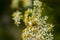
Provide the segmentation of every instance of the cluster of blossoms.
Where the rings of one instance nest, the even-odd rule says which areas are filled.
[[[13,17],[12,19],[16,22],[15,23],[18,27],[20,23],[20,19],[24,16],[21,15],[21,11],[20,13],[18,10],[12,14],[12,18]]]
[[[45,16],[43,17],[41,14],[43,9],[42,6],[42,2],[41,2],[38,0],[34,0],[33,3],[33,8],[31,9],[32,8],[28,8],[25,12],[23,16],[23,21],[27,27],[22,31],[22,39],[25,40],[53,40],[53,36],[51,32],[52,31],[54,26],[53,25],[46,22],[48,18],[49,17]],[[14,13],[13,16],[13,20],[14,20],[16,25],[19,25],[20,24],[20,20],[22,17],[21,13],[20,15],[21,12],[18,12],[18,11]]]

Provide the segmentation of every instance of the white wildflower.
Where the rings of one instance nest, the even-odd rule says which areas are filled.
[[[42,4],[43,3],[38,0],[34,0],[34,6],[42,7],[41,6]]]
[[[13,20],[14,20],[16,25],[19,26],[21,17],[22,17],[21,14],[21,12],[17,11],[12,14]]]
[[[42,9],[45,9],[43,8],[42,7],[42,2],[38,0],[33,0],[33,7],[32,8],[28,8],[25,12],[23,16],[23,21],[25,24],[25,26],[28,26],[23,30],[22,35],[22,39],[25,40],[53,40],[53,36],[51,32],[54,26],[53,25],[46,22],[48,18],[47,16],[44,17],[40,14],[42,13]],[[14,20],[16,25],[19,26],[20,22],[20,18],[21,20],[22,18],[21,12],[17,11],[15,12],[14,12],[12,16],[13,16],[13,20]],[[32,0],[22,0],[23,2],[23,6],[26,7],[27,6],[31,6]],[[19,1],[17,1],[17,2],[18,2]],[[16,4],[16,3],[15,2],[15,4]],[[18,5],[17,4],[17,6],[18,6]],[[16,1],[16,0],[15,0],[15,1]]]
[[[46,22],[46,20],[49,18],[47,16],[43,17],[41,17],[42,9],[40,7],[42,6],[42,2],[41,2],[38,0],[34,0],[34,6],[36,6],[32,9],[31,9],[27,8],[29,9],[25,12],[24,16],[25,14],[24,18],[25,20],[24,21],[26,25],[27,23],[26,27],[27,26],[23,31],[25,32],[22,32],[22,39],[25,40],[53,40],[53,37],[51,32],[53,27],[53,25]],[[28,15],[31,14],[31,16]],[[28,31],[28,35],[27,33]],[[29,16],[29,17],[28,18],[28,16]],[[28,26],[28,24],[29,24],[29,25]],[[26,30],[25,31],[25,29],[26,29]],[[24,34],[25,34],[25,35],[24,36]]]

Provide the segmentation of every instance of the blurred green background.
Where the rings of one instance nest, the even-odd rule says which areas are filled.
[[[11,1],[13,0],[0,0],[0,40],[22,40],[20,35],[22,31],[25,27],[24,24],[22,23],[24,25],[20,25],[20,27],[16,27],[16,26],[13,21],[12,18],[12,16],[11,16],[13,12],[10,6],[11,5]],[[53,29],[55,30],[53,32],[54,36],[54,40],[60,40],[60,0],[41,0],[44,2],[50,7],[54,10],[50,13],[47,15],[51,18],[49,20],[55,25]]]

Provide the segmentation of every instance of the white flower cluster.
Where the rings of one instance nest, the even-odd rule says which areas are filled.
[[[38,0],[34,0],[34,4],[32,5],[36,6],[41,7],[42,4],[43,3]]]
[[[20,22],[20,20],[22,17],[21,12],[19,12],[18,10],[12,14],[13,20],[14,20],[16,25],[19,26]]]
[[[42,10],[41,5],[42,7],[42,2],[41,2],[38,0],[34,0],[34,6],[36,6],[32,9],[29,9],[29,7],[27,11],[25,11],[24,20],[24,22],[27,27],[23,30],[22,35],[22,39],[25,40],[53,40],[53,36],[51,32],[52,31],[54,26],[53,25],[46,22],[46,20],[49,18],[47,16],[43,17],[41,17]]]
[[[53,36],[51,32],[52,31],[54,26],[51,24],[47,23],[47,21],[48,17],[46,16],[43,17],[41,14],[43,9],[45,8],[42,8],[42,2],[41,2],[38,0],[33,0],[33,8],[31,9],[32,8],[28,8],[28,11],[27,9],[22,17],[21,12],[18,11],[14,12],[12,16],[13,16],[13,20],[14,20],[16,25],[19,26],[20,22],[20,20],[23,16],[23,21],[27,27],[22,31],[22,39],[25,40],[53,40]],[[28,0],[28,3],[27,0],[25,0],[24,3],[25,7],[29,2],[31,0]],[[26,4],[25,5],[25,3],[26,3]]]
[[[53,36],[50,31],[51,31],[51,28],[54,27],[50,25],[49,27],[47,23],[46,25],[37,26],[36,28],[36,26],[28,27],[27,28],[23,30],[22,36],[23,40],[52,40],[53,38]]]

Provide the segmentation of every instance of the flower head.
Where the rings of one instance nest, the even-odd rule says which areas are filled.
[[[22,17],[21,12],[19,12],[18,10],[12,14],[13,20],[14,20],[16,25],[19,26],[21,17]]]
[[[25,40],[52,40],[53,38],[53,36],[51,32],[53,28],[53,25],[46,22],[46,20],[49,18],[47,16],[43,17],[44,16],[41,17],[42,10],[41,5],[42,7],[42,2],[41,2],[38,0],[34,0],[34,5],[33,9],[29,8],[27,9],[29,10],[25,11],[24,18],[24,22],[27,27],[23,30],[22,35],[22,39]]]

